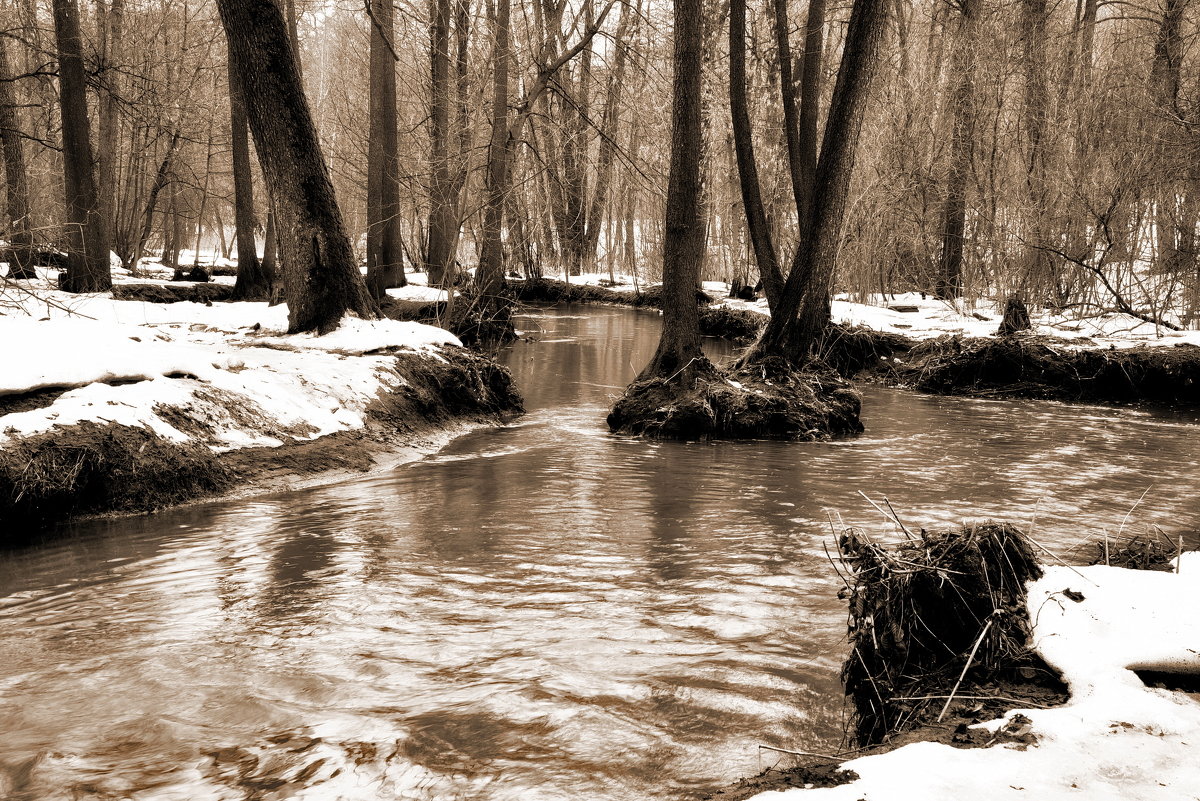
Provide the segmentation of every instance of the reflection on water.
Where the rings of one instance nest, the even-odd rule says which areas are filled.
[[[981,518],[1036,519],[1041,541],[1063,550],[1117,527],[1145,491],[1127,526],[1188,532],[1198,507],[1190,487],[1200,474],[1193,421],[1171,416],[1044,403],[973,401],[865,389],[866,435],[839,443],[660,444],[610,437],[602,424],[606,407],[652,351],[658,323],[652,314],[599,307],[584,315],[547,312],[524,322],[542,341],[518,344],[506,355],[531,409],[513,425],[460,438],[439,454],[392,472],[320,489],[78,526],[70,539],[0,557],[0,797],[27,799],[124,798],[603,799],[672,798],[756,771],[773,760],[757,744],[823,752],[839,746],[841,703],[837,679],[844,615],[825,550],[831,513],[879,529],[882,519],[857,495],[888,496],[909,524],[926,526]]]

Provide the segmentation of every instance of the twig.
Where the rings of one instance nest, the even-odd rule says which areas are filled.
[[[1095,586],[1099,586],[1096,582],[1090,579],[1073,566],[1069,564],[1045,547],[1032,538],[1027,535],[1027,539],[1034,545],[1043,551],[1055,560],[1072,571],[1082,578]]]
[[[960,700],[997,701],[1021,705],[1034,708],[1047,709],[1052,707],[1024,700],[1002,696],[959,695],[955,696],[937,695],[927,695],[923,696],[901,696],[893,697],[893,701],[918,701],[947,699],[956,697]]]
[[[759,743],[758,748],[780,753],[797,756],[812,757],[827,759],[833,761],[839,761],[839,756],[812,752],[799,751],[779,748]]]
[[[942,721],[950,706],[958,689],[972,664],[976,654],[986,635],[989,630],[994,618],[994,612],[993,617],[989,617],[983,629],[975,642],[962,671],[950,694],[946,699],[945,703],[937,719],[939,723]]]
[[[858,493],[882,515],[890,521],[895,523],[911,540],[912,538],[911,533],[906,529],[901,521],[895,516],[894,511],[890,514],[882,508],[868,496],[863,491],[859,490]],[[885,502],[888,500],[885,497]]]
[[[1154,485],[1150,484],[1126,514],[1118,531],[1117,538],[1119,541],[1125,526],[1133,512],[1144,499]]]

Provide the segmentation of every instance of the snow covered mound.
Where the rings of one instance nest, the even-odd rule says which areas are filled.
[[[1015,715],[1024,715],[1035,744],[1009,743],[976,749],[959,749],[936,743],[916,743],[888,753],[851,760],[843,766],[859,775],[858,781],[832,788],[770,792],[755,796],[756,801],[859,801],[940,801],[1018,799],[1033,801],[1158,801],[1200,798],[1200,701],[1195,694],[1146,687],[1133,669],[1200,674],[1200,553],[1184,554],[1180,574],[1131,570],[1101,566],[1077,568],[1051,567],[1030,587],[1028,600],[1035,649],[1061,672],[1072,690],[1069,704],[1056,709],[1014,710],[1003,719],[979,725],[992,732],[1012,723]]]
[[[390,353],[416,350],[438,360],[437,349],[460,344],[456,337],[442,329],[411,322],[347,319],[330,336],[286,335],[287,308],[263,303],[169,304],[116,301],[106,294],[76,296],[45,289],[10,297],[9,309],[0,313],[0,340],[8,344],[0,377],[0,448],[7,442],[83,422],[112,423],[145,428],[173,442],[196,442],[217,451],[254,446],[274,446],[364,426],[367,407],[382,394],[405,384]],[[37,390],[64,390],[55,397],[22,398]]]

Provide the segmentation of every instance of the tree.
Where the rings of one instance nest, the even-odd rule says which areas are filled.
[[[638,376],[639,381],[655,378],[677,377],[681,385],[708,363],[702,352],[696,293],[704,257],[706,227],[701,200],[702,104],[703,0],[675,0],[670,164],[665,213],[665,238],[663,244],[663,328],[655,354]]]
[[[935,290],[937,297],[948,300],[960,297],[963,290],[962,272],[967,201],[966,194],[974,145],[975,113],[974,103],[976,62],[975,52],[981,0],[961,0],[959,32],[951,58],[950,79],[953,83],[949,101],[952,111],[949,161],[941,228],[941,252]]]
[[[347,311],[368,319],[379,315],[356,265],[301,81],[296,54],[289,40],[288,26],[278,5],[272,0],[218,0],[218,8],[229,43],[232,69],[240,76],[245,94],[249,123],[268,189],[278,220],[278,236],[281,247],[283,295],[289,306],[289,331],[327,333],[334,329]]]
[[[236,243],[238,266],[233,298],[237,300],[269,300],[274,275],[258,257],[255,232],[254,193],[247,114],[242,86],[233,65],[233,58],[230,50],[227,70],[230,112],[231,148]]]
[[[64,182],[67,213],[67,240],[70,244],[68,267],[62,287],[71,292],[98,292],[111,288],[109,249],[97,191],[86,95],[87,88],[77,0],[53,0],[55,32],[59,64],[60,100],[62,123]]]
[[[368,286],[375,299],[382,299],[387,288],[405,285],[401,236],[401,213],[399,194],[397,109],[394,38],[394,0],[369,0],[367,7],[371,21],[369,111],[370,122],[367,173],[367,254]]]
[[[14,77],[7,51],[7,38],[0,34],[0,155],[4,162],[9,230],[8,279],[32,279],[37,277],[33,264],[33,242],[29,216],[29,195],[26,165],[18,117],[19,109],[14,90]]]
[[[458,195],[451,172],[450,157],[450,116],[452,101],[450,61],[450,32],[451,0],[432,0],[433,19],[430,28],[431,43],[430,48],[431,82],[430,121],[431,151],[430,208],[425,260],[430,285],[441,285],[451,267],[459,230],[457,206]]]
[[[796,363],[805,361],[822,341],[829,323],[832,280],[844,222],[846,202],[864,116],[867,111],[871,82],[879,67],[879,53],[887,19],[887,0],[855,0],[852,10],[814,179],[814,190],[809,217],[801,222],[801,239],[778,304],[760,337],[741,359],[743,366],[778,355]]]

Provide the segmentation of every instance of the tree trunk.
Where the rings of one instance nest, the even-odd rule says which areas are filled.
[[[233,68],[242,81],[250,127],[276,213],[283,256],[282,284],[284,297],[289,307],[289,332],[315,331],[324,334],[333,330],[347,311],[369,319],[379,315],[357,267],[301,82],[297,56],[289,40],[288,27],[278,5],[272,0],[218,0],[219,11],[229,42]]]
[[[746,0],[731,0],[729,31],[729,92],[734,148],[747,229],[770,310],[774,312],[777,308],[783,285],[783,279],[776,250],[761,195],[758,169],[753,145],[752,128],[747,101],[746,53]],[[786,57],[780,53],[781,66],[786,64]],[[784,93],[788,93],[784,83]]]
[[[701,275],[706,233],[701,204],[702,98],[702,71],[704,10],[702,0],[674,0],[673,79],[671,145],[663,246],[663,329],[655,354],[637,379],[666,378],[682,375],[684,381],[690,380],[688,367],[703,362],[696,291]]]
[[[396,67],[393,52],[394,30],[394,0],[369,0],[371,11],[369,114],[370,123],[367,173],[368,179],[367,214],[367,283],[374,299],[382,299],[387,288],[405,285],[401,236],[401,212],[399,198],[397,97],[396,90]]]
[[[980,0],[963,0],[958,37],[951,58],[950,75],[953,82],[950,103],[953,113],[946,192],[941,217],[941,249],[935,293],[941,299],[950,300],[960,297],[963,289],[963,267],[967,185],[970,174],[974,147],[975,110],[974,106],[976,59],[975,52]]]
[[[87,85],[83,59],[78,6],[76,0],[53,0],[55,31],[59,63],[60,97],[62,120],[64,180],[67,214],[67,240],[69,244],[69,266],[62,284],[63,289],[74,292],[95,292],[108,290],[112,286],[105,226],[100,213],[86,96]]]
[[[456,193],[453,189],[450,160],[449,120],[453,100],[450,67],[450,28],[451,0],[433,0],[433,17],[431,27],[431,100],[430,110],[431,156],[430,208],[425,258],[429,284],[436,287],[444,284],[452,266],[452,246],[456,241],[459,228]]]
[[[789,135],[789,162],[794,184],[794,194],[799,221],[809,217],[813,197],[818,145],[818,122],[821,96],[824,34],[825,0],[810,0],[805,29],[805,39],[800,82],[800,102],[795,129],[795,145]],[[786,117],[789,106],[794,106],[790,60],[790,49],[787,45],[786,0],[775,0],[776,18],[776,35],[780,52],[780,75]],[[792,134],[793,124],[788,122],[787,133]]]
[[[33,279],[37,277],[33,262],[33,240],[30,222],[29,189],[14,80],[7,52],[7,36],[0,36],[0,155],[4,160],[8,220],[10,228],[8,252],[5,257],[9,264],[8,279]]]
[[[141,229],[132,252],[131,261],[127,266],[131,269],[135,269],[143,255],[153,229],[153,223],[159,196],[169,181],[173,162],[182,131],[177,127],[173,133],[165,155],[157,169],[154,182],[151,186],[143,212]]]
[[[228,86],[230,105],[232,168],[234,191],[235,234],[238,266],[232,298],[236,300],[269,300],[274,277],[258,258],[255,232],[254,191],[247,114],[242,86],[233,65],[232,52],[228,64]]]
[[[854,0],[840,66],[831,101],[815,177],[813,201],[808,220],[801,225],[801,239],[777,309],[757,341],[743,357],[742,364],[750,364],[778,354],[797,362],[807,359],[821,343],[830,317],[830,293],[859,137],[873,79],[879,68],[881,43],[886,26],[888,0]]]
[[[123,40],[124,0],[113,0],[106,10],[103,0],[98,0],[97,4],[102,34],[100,76],[103,87],[99,94],[98,122],[97,177],[101,219],[105,228],[105,240],[112,244],[116,233],[117,159],[117,138],[119,129],[118,102],[120,91],[120,58]]]
[[[598,245],[599,232],[605,218],[603,211],[608,204],[618,132],[623,87],[626,73],[627,52],[632,20],[640,18],[641,11],[640,7],[632,13],[627,5],[622,5],[615,38],[616,53],[614,57],[613,71],[610,75],[607,88],[607,97],[600,141],[595,186],[587,215],[587,230],[585,235],[584,254],[589,263],[595,260]],[[609,238],[606,249],[611,255],[614,247],[613,240]],[[612,272],[612,258],[608,261]]]
[[[504,263],[502,235],[504,202],[508,190],[510,149],[509,144],[508,112],[510,47],[510,20],[511,0],[497,0],[493,22],[494,34],[492,124],[486,179],[486,197],[483,212],[483,241],[475,283],[479,296],[484,299],[496,296],[502,287]]]
[[[1050,258],[1044,247],[1047,239],[1047,218],[1050,213],[1048,191],[1048,153],[1047,140],[1049,108],[1049,94],[1046,69],[1047,32],[1047,0],[1023,0],[1022,6],[1024,35],[1025,85],[1024,114],[1028,140],[1027,172],[1028,240],[1024,253],[1024,265],[1017,290],[1017,300],[1027,301],[1032,287],[1041,287],[1043,296],[1052,283]]]

